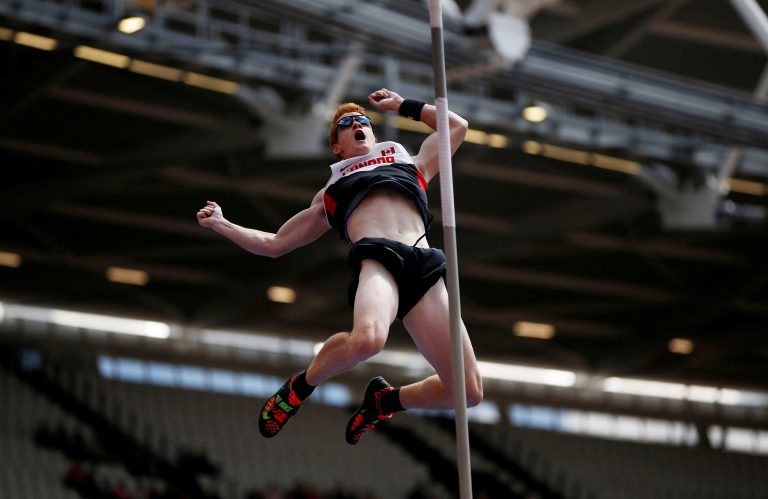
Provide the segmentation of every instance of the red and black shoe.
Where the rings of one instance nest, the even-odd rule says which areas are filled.
[[[295,415],[298,411],[302,402],[297,396],[292,388],[292,383],[303,371],[293,375],[264,405],[260,413],[259,422],[259,430],[264,437],[270,438],[276,435],[284,426],[289,418]]]
[[[383,414],[381,410],[381,397],[386,393],[395,389],[381,377],[375,377],[369,383],[366,389],[362,404],[352,416],[347,424],[346,433],[346,440],[349,445],[356,445],[367,430],[371,429],[382,420],[391,418],[393,413]]]

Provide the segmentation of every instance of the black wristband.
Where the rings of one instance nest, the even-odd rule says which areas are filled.
[[[410,118],[419,122],[422,109],[426,103],[425,102],[412,99],[404,99],[399,108],[398,113],[403,116]]]

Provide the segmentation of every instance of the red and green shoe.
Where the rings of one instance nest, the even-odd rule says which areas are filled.
[[[259,429],[262,435],[267,438],[274,437],[285,425],[288,419],[297,413],[302,402],[297,396],[292,388],[292,383],[297,377],[303,373],[303,371],[293,375],[274,395],[267,400],[260,413],[259,420]]]
[[[357,444],[367,430],[372,429],[381,421],[392,417],[393,413],[384,414],[381,410],[381,397],[386,393],[396,389],[380,376],[372,379],[369,383],[366,389],[362,404],[352,416],[347,424],[346,433],[346,440],[348,444],[353,445]]]

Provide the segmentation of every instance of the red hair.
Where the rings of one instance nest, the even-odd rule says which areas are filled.
[[[330,124],[328,137],[329,145],[333,145],[337,140],[337,129],[336,124],[342,115],[352,112],[356,112],[367,116],[365,109],[358,104],[350,102],[339,105]]]

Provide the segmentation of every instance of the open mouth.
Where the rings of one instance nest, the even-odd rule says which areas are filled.
[[[365,134],[363,130],[357,130],[355,133],[355,140],[365,140],[366,138]]]

